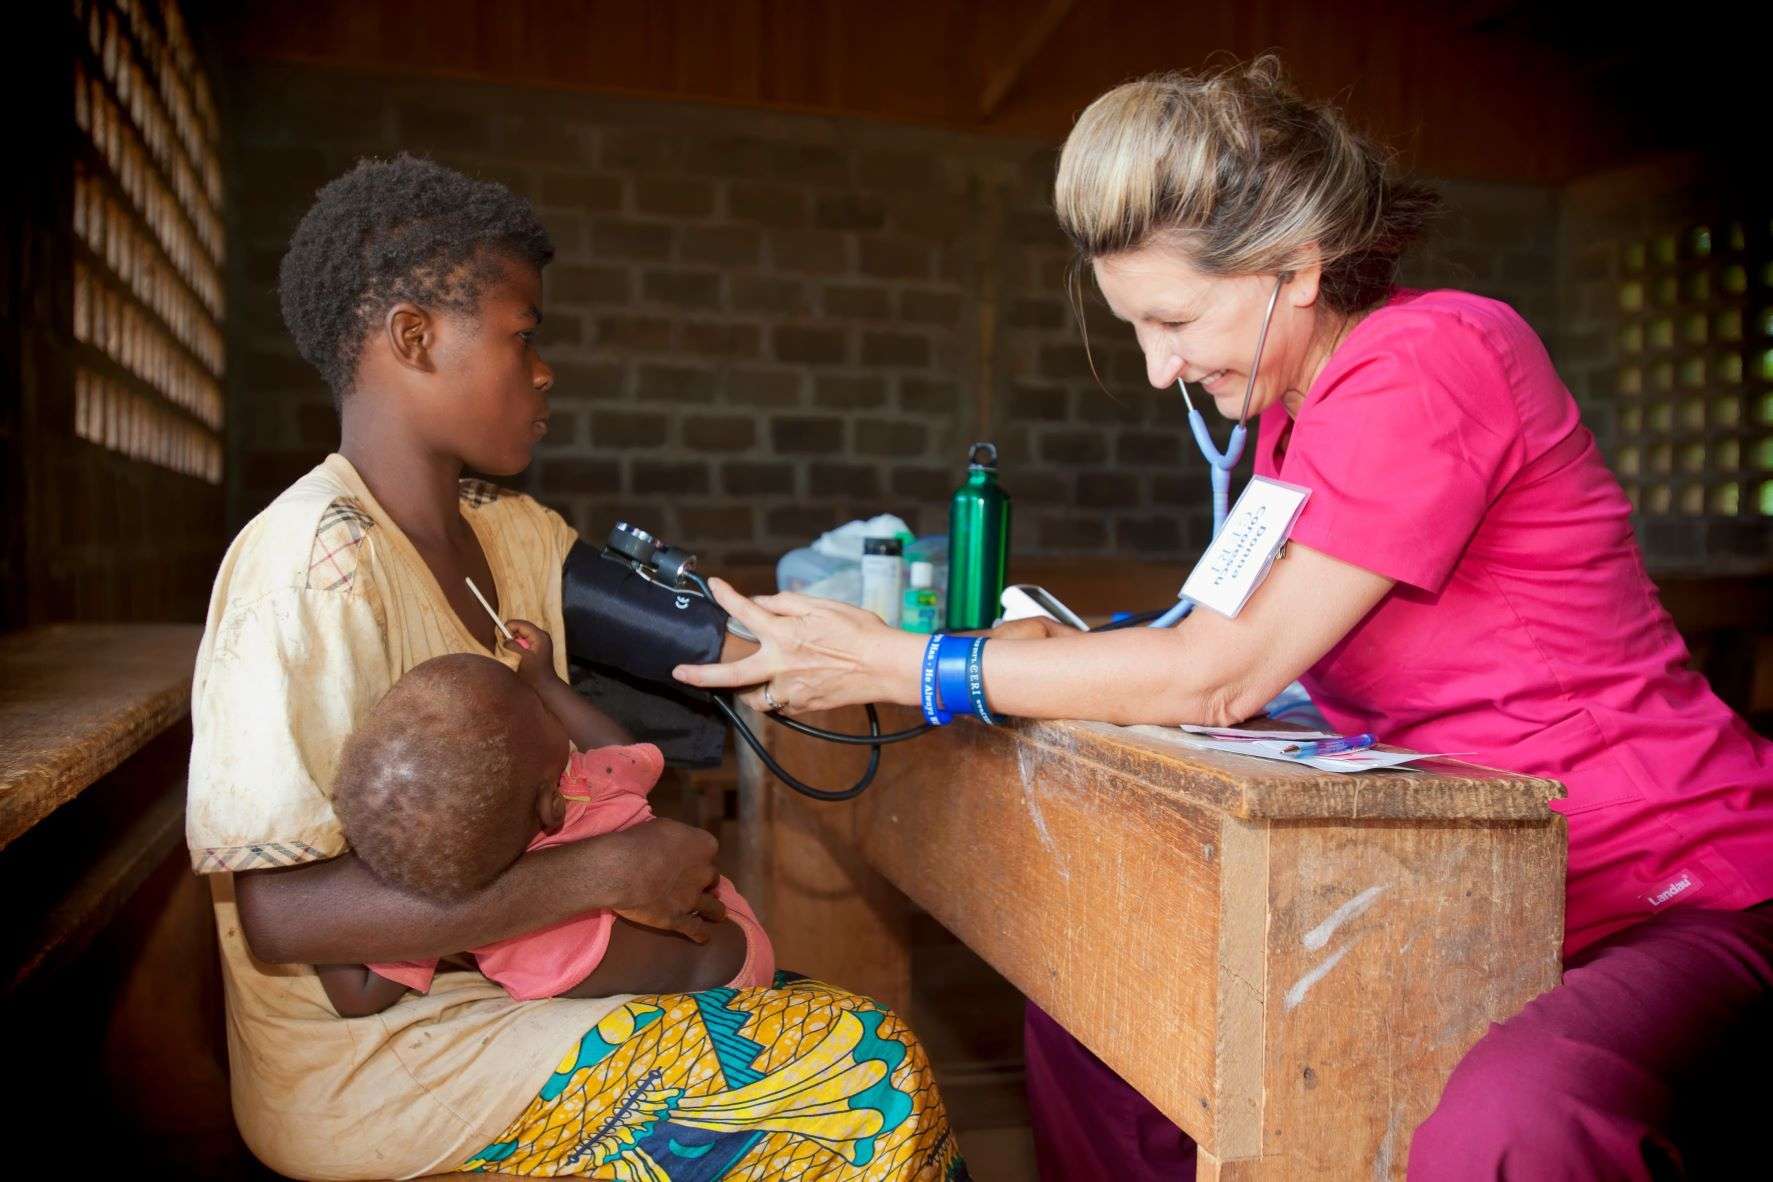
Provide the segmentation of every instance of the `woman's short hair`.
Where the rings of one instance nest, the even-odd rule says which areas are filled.
[[[1301,262],[1302,249],[1315,242],[1321,254],[1323,298],[1331,309],[1344,313],[1365,310],[1383,301],[1394,282],[1399,258],[1441,203],[1431,187],[1395,175],[1390,154],[1354,131],[1334,106],[1305,101],[1285,80],[1278,58],[1267,56],[1214,73],[1165,72],[1123,84],[1096,99],[1081,115],[1061,152],[1054,201],[1062,227],[1086,260],[1139,248],[1155,240],[1173,239],[1196,268],[1215,276],[1277,273]]]
[[[528,201],[497,182],[472,178],[431,160],[404,153],[392,159],[363,158],[351,170],[322,187],[298,225],[280,265],[279,292],[284,320],[299,353],[322,374],[339,406],[353,385],[364,342],[389,307],[406,300],[430,308],[471,311],[508,259],[542,268],[553,258],[554,244]]]

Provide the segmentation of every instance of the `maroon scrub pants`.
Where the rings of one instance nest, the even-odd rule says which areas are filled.
[[[1768,1124],[1773,1120],[1773,903],[1746,912],[1678,909],[1610,937],[1571,959],[1562,983],[1489,1031],[1456,1067],[1436,1109],[1414,1134],[1408,1176],[1417,1181],[1722,1178],[1766,1176]],[[1042,1181],[1193,1179],[1194,1145],[1155,1108],[1032,1004],[1026,1019],[1028,1091]]]

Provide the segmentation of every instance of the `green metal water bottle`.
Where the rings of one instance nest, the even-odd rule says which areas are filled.
[[[967,481],[952,496],[950,510],[949,565],[946,625],[949,631],[989,628],[1000,612],[1000,600],[1006,582],[1010,528],[1010,497],[997,481],[997,452],[993,443],[977,442],[970,449]]]

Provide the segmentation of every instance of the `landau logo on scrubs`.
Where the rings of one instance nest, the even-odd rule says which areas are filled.
[[[1684,893],[1701,888],[1703,884],[1691,871],[1684,868],[1676,876],[1651,893],[1641,896],[1653,907],[1660,907]]]

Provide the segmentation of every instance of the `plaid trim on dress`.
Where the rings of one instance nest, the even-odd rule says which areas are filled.
[[[310,845],[300,842],[283,842],[231,847],[193,848],[190,852],[194,871],[199,874],[246,871],[289,866],[325,859],[332,856]]]
[[[310,554],[305,587],[311,590],[348,590],[352,586],[359,563],[359,548],[376,522],[354,498],[341,497],[334,500],[320,516]]]
[[[459,479],[459,499],[471,507],[476,508],[512,494],[507,490],[488,481],[471,478]]]

